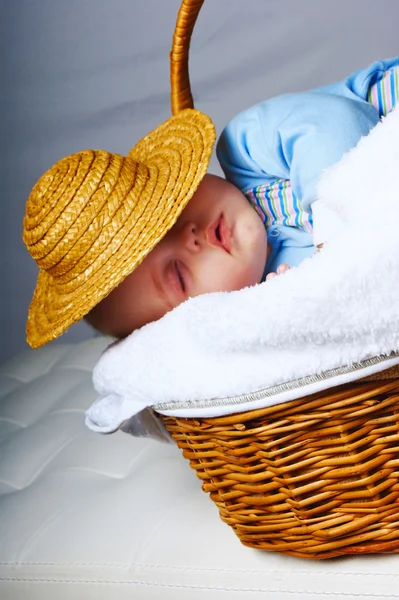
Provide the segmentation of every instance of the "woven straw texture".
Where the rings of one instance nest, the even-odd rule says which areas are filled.
[[[265,409],[217,418],[186,419],[161,416],[162,421],[203,483],[203,489],[218,506],[222,520],[232,527],[244,545],[264,550],[275,551],[300,557],[323,559],[347,553],[399,552],[399,383],[398,379],[390,381],[348,384],[325,392]]]
[[[394,367],[362,381],[333,388],[328,391],[264,409],[215,418],[187,419],[159,415],[162,421],[201,480],[203,489],[218,506],[222,520],[232,527],[243,544],[254,548],[307,558],[322,559],[345,554],[399,552],[399,367]],[[183,0],[177,22],[171,58],[172,107],[176,111],[192,102],[188,72],[188,53],[191,34],[203,0]]]
[[[380,372],[368,377],[362,379],[361,381],[378,381],[394,379],[399,378],[399,365],[395,366]]]
[[[203,4],[204,0],[183,0],[178,14],[172,43],[172,47],[170,55],[170,72],[171,94],[171,102],[172,114],[175,114],[184,109],[194,107],[189,76],[189,53],[191,37],[198,14]]]
[[[187,109],[172,117],[142,139],[126,157],[101,150],[88,150],[66,157],[54,165],[35,185],[27,202],[24,226],[23,239],[40,270],[27,321],[27,341],[33,347],[38,347],[57,337],[86,314],[134,270],[174,224],[206,173],[215,139],[214,126],[208,117],[193,109]]]
[[[215,129],[209,117],[194,109],[188,73],[188,57],[190,41],[194,25],[204,0],[184,0],[178,15],[171,53],[171,100],[173,116],[143,138],[132,149],[127,157],[106,152],[89,150],[77,153],[61,160],[42,176],[33,189],[28,200],[24,222],[23,240],[40,269],[36,287],[29,311],[26,330],[28,343],[35,348],[53,340],[85,315],[123,281],[144,259],[175,223],[206,173],[215,141]]]

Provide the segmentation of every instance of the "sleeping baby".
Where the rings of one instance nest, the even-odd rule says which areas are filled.
[[[283,273],[314,254],[312,204],[317,201],[316,187],[322,171],[337,162],[393,108],[399,95],[399,58],[377,62],[337,83],[305,93],[288,94],[267,100],[241,113],[228,124],[217,144],[217,154],[226,179],[205,173],[213,143],[211,125],[204,114],[188,110],[170,119],[138,143],[128,157],[88,151],[63,159],[38,181],[28,201],[24,238],[40,269],[38,282],[28,318],[27,334],[30,345],[39,346],[62,333],[69,325],[83,317],[97,330],[117,338],[124,338],[134,330],[160,318],[187,299],[210,292],[232,291],[255,285]],[[181,128],[189,122],[192,131],[188,137]],[[122,180],[126,191],[116,193]],[[195,153],[195,144],[202,147],[202,154]],[[62,233],[53,241],[57,227]]]

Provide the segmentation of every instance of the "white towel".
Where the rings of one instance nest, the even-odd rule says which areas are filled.
[[[222,415],[282,402],[361,377],[399,362],[399,357],[395,354],[383,362],[373,358],[399,350],[399,110],[395,110],[337,164],[322,175],[314,209],[315,243],[324,243],[323,250],[286,274],[257,286],[236,292],[210,294],[189,300],[157,322],[147,325],[104,353],[94,370],[93,381],[99,398],[87,412],[86,424],[93,430],[106,432],[114,430],[123,422],[149,405],[164,413],[190,417]]]

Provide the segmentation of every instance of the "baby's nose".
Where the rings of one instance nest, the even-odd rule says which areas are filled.
[[[193,252],[198,252],[201,247],[201,233],[195,223],[191,222],[185,224],[181,231],[180,237],[183,244],[185,248]]]

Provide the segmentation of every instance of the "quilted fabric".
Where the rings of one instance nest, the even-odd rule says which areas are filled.
[[[19,356],[0,368],[0,595],[4,600],[93,599],[186,600],[225,599],[264,600],[336,598],[354,599],[399,598],[398,556],[369,556],[344,558],[328,562],[313,562],[254,551],[241,546],[231,530],[219,520],[217,509],[200,489],[200,483],[175,447],[146,439],[137,439],[122,433],[102,437],[85,429],[83,412],[95,398],[91,382],[91,370],[105,344],[103,339],[94,339],[78,345],[54,345]]]

